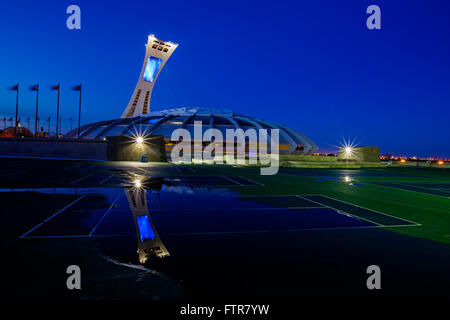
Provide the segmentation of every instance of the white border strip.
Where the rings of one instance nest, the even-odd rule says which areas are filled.
[[[222,178],[228,179],[227,180],[232,182],[236,184],[235,185],[243,186],[243,184],[239,183],[241,182],[236,181],[231,178],[226,176],[222,176]]]
[[[251,182],[256,184],[260,186],[264,186],[265,185],[261,183],[245,177],[239,176],[238,177],[240,178]],[[252,185],[245,185],[248,186],[254,186]]]
[[[341,202],[357,207],[370,211],[376,212],[376,213],[388,216],[399,220],[403,220],[403,221],[418,225],[422,225],[421,224],[401,218],[391,215],[375,210],[367,208],[354,204],[344,201],[340,200],[324,195],[319,195],[328,198],[335,201]]]
[[[28,234],[35,230],[62,212],[85,197],[87,195],[83,195],[81,196],[57,212],[40,223],[19,237],[19,238],[23,238]]]
[[[86,176],[75,180],[70,183],[70,184],[74,184],[83,180],[91,176],[93,176],[93,174],[90,174]]]
[[[115,204],[121,196],[120,194],[119,196],[117,196],[115,200],[111,203],[110,207],[109,207],[101,218],[90,232],[88,236],[92,236],[93,234],[103,221],[106,216],[110,211]]]
[[[324,204],[304,197],[297,195],[297,197],[313,202],[317,204],[322,205],[333,210],[337,212],[343,212],[348,215],[355,218],[356,219],[360,219],[371,223],[380,226],[385,226],[383,225],[378,223],[358,216],[356,216],[342,210],[337,209]]]
[[[102,184],[114,176],[114,174],[112,174],[106,178],[97,184],[101,185]]]

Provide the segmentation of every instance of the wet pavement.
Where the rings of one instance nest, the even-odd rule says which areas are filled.
[[[394,217],[325,196],[312,194],[286,195],[245,195],[240,191],[247,187],[264,188],[264,182],[238,175],[206,174],[197,172],[194,167],[165,165],[148,167],[131,164],[112,165],[65,163],[39,164],[27,162],[15,170],[32,173],[27,184],[19,175],[1,177],[0,200],[2,204],[1,236],[3,255],[2,273],[8,278],[2,283],[10,298],[107,299],[149,299],[156,300],[246,298],[264,298],[275,299],[300,297],[397,298],[449,297],[450,245],[400,235],[378,227],[417,226],[414,222]],[[367,265],[379,264],[383,271],[383,292],[368,291],[365,284]],[[66,286],[66,267],[74,264],[80,266],[83,275],[82,291],[69,291]]]

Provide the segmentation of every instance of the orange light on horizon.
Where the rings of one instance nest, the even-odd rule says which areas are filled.
[[[444,163],[444,161],[440,160],[438,161],[438,165],[443,165]]]
[[[400,161],[401,163],[405,163],[406,161],[406,159],[401,159]]]

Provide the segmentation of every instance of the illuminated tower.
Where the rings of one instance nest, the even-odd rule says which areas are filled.
[[[130,100],[126,108],[121,117],[122,118],[127,118],[149,113],[150,109],[150,102],[153,88],[157,78],[163,67],[178,45],[169,41],[168,43],[157,39],[153,34],[148,36],[148,41],[146,45],[146,52],[143,65],[136,87]]]
[[[138,251],[140,263],[145,263],[149,257],[157,257],[161,258],[170,255],[159,236],[150,217],[147,204],[147,192],[143,187],[138,186],[136,187],[130,187],[125,189],[125,190],[133,216],[135,223],[138,241]]]

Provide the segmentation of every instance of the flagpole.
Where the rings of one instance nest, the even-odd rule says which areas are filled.
[[[60,91],[60,86],[58,83],[57,89],[58,93],[57,94],[57,111],[56,128],[56,138],[58,138],[59,132],[59,107]]]
[[[37,136],[38,128],[38,107],[39,91],[39,83],[36,88],[37,88],[36,103],[36,107],[35,124],[35,136]]]
[[[18,109],[19,93],[19,84],[17,84],[17,89],[16,102],[16,106],[15,123],[16,123],[15,128],[15,137],[19,136],[18,135],[18,121],[17,123],[18,117]]]
[[[79,109],[78,126],[78,138],[80,138],[80,130],[81,114],[81,104],[82,90],[81,83],[79,87],[80,88],[79,103]]]

